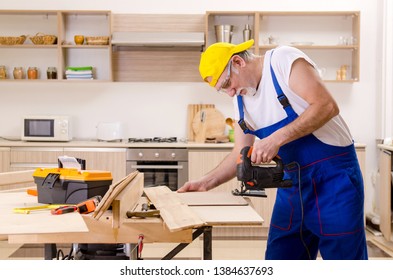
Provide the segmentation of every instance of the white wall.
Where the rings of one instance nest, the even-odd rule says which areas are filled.
[[[126,124],[127,136],[134,137],[169,136],[186,137],[187,103],[212,103],[227,116],[232,116],[232,102],[225,96],[220,96],[205,84],[201,83],[100,83],[96,84],[68,83],[51,84],[41,83],[1,83],[0,94],[0,136],[19,136],[20,126],[20,117],[24,114],[55,113],[72,115],[75,119],[75,135],[80,138],[94,138],[96,124],[100,121],[122,121]],[[70,0],[64,1],[42,0],[15,0],[1,2],[0,9],[21,9],[110,10],[114,13],[180,13],[199,14],[208,11],[240,10],[306,11],[360,10],[361,14],[361,37],[360,82],[351,84],[326,84],[340,105],[341,112],[351,129],[355,141],[367,144],[367,172],[366,177],[367,193],[366,210],[371,212],[373,196],[372,174],[377,171],[377,152],[375,141],[379,133],[377,124],[379,120],[378,111],[380,107],[379,79],[381,58],[380,53],[380,0],[321,0],[317,1],[303,0],[250,1],[220,0],[196,0],[192,1],[176,0],[146,0],[142,1],[122,0]]]

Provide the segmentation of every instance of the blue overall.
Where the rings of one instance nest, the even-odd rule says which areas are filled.
[[[286,144],[280,148],[278,153],[286,167],[284,178],[293,180],[293,186],[289,188],[279,188],[272,215],[265,257],[267,259],[283,260],[287,259],[296,260],[316,259],[319,251],[323,259],[368,259],[364,225],[363,207],[364,203],[364,190],[362,176],[353,144],[345,147],[333,146],[324,143],[311,134]],[[279,122],[267,127],[252,131],[245,127],[243,101],[241,96],[237,96],[240,116],[239,124],[245,132],[255,135],[261,139],[267,137],[275,131],[287,125],[298,117],[278,83],[272,67],[270,66],[271,73],[277,97],[286,113],[287,117]]]

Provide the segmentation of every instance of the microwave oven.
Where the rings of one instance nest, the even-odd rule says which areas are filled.
[[[37,115],[39,116],[27,116],[23,117],[22,122],[22,131],[21,140],[26,141],[69,141],[72,139],[71,120],[70,116],[62,116],[54,115],[44,116]]]

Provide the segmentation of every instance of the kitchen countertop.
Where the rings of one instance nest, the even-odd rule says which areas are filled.
[[[377,147],[384,150],[393,151],[393,145],[379,144],[378,143]]]
[[[160,142],[149,142],[144,143],[140,142],[134,143],[129,143],[127,139],[123,140],[124,141],[112,142],[99,141],[92,139],[78,140],[74,140],[67,142],[50,142],[22,141],[18,140],[16,141],[10,140],[0,139],[0,147],[75,147],[98,148],[190,148],[188,149],[197,148],[224,148],[228,149],[233,147],[235,143],[201,143],[180,141],[172,143]]]
[[[84,139],[74,140],[67,142],[46,142],[24,141],[17,140],[17,141],[10,140],[0,139],[0,147],[75,147],[98,148],[181,148],[198,149],[202,148],[229,149],[233,147],[235,144],[230,142],[226,143],[201,143],[180,141],[174,143],[158,142],[140,143],[142,142],[133,143],[129,143],[126,138],[123,141],[113,142],[98,141],[93,139]],[[364,148],[367,146],[365,144],[355,143],[355,148]]]

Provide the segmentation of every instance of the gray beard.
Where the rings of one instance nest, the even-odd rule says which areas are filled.
[[[251,87],[241,87],[236,93],[237,96],[241,94],[242,92],[243,94],[241,95],[246,96],[253,96],[255,95],[257,90],[255,88]]]

